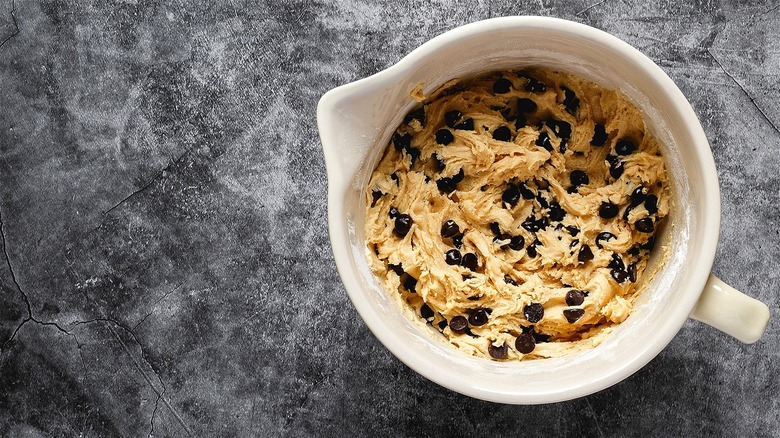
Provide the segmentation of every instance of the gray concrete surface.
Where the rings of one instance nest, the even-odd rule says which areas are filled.
[[[426,40],[456,26],[488,17],[521,14],[556,16],[590,24],[626,40],[656,61],[679,85],[700,117],[714,151],[722,189],[722,230],[714,270],[724,280],[769,304],[777,315],[780,248],[780,4],[742,1],[646,2],[639,0],[504,2],[359,1],[179,2],[76,2],[3,0],[0,6],[0,216],[3,251],[0,262],[0,436],[500,436],[780,436],[780,343],[776,318],[759,344],[748,346],[692,321],[654,361],[620,384],[586,398],[552,405],[526,407],[491,404],[458,395],[420,378],[387,352],[367,329],[348,300],[335,270],[326,229],[326,176],[314,118],[317,99],[329,89],[384,69]]]

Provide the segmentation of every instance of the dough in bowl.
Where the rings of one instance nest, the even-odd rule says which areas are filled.
[[[394,134],[367,186],[365,229],[370,265],[389,293],[397,297],[413,319],[436,329],[455,347],[469,354],[503,360],[555,357],[596,345],[617,325],[630,315],[654,241],[654,233],[670,210],[666,168],[656,140],[648,133],[641,113],[620,93],[562,72],[539,68],[493,72],[469,79],[450,81],[409,112]]]

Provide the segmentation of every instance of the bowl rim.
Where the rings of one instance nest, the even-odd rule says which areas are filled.
[[[714,160],[708,141],[702,127],[689,102],[674,82],[657,64],[631,45],[606,32],[581,23],[558,18],[534,16],[511,16],[488,19],[460,26],[434,37],[411,52],[395,64],[371,76],[331,89],[320,99],[317,110],[318,127],[322,141],[328,177],[328,224],[334,259],[347,293],[361,317],[374,335],[392,354],[420,375],[446,388],[482,400],[513,404],[534,404],[558,402],[585,396],[607,388],[623,380],[643,367],[662,351],[680,330],[694,308],[705,285],[714,260],[720,226],[720,192]],[[509,392],[454,378],[457,374],[438,366],[424,363],[409,350],[398,336],[387,328],[370,305],[368,297],[354,278],[356,274],[347,259],[352,253],[344,243],[348,232],[345,228],[343,199],[349,183],[336,163],[342,158],[337,148],[325,144],[333,129],[326,121],[326,115],[342,100],[368,85],[377,88],[394,81],[416,63],[444,47],[469,39],[496,32],[518,29],[553,29],[580,38],[588,44],[599,44],[635,63],[666,90],[668,99],[676,106],[687,133],[694,141],[687,145],[695,155],[703,171],[701,176],[706,186],[704,199],[699,199],[708,215],[699,215],[697,224],[702,230],[701,254],[691,264],[694,270],[689,279],[690,289],[667,320],[668,324],[629,361],[616,365],[607,373],[581,385],[545,392]]]

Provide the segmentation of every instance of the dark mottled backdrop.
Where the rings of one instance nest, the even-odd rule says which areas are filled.
[[[91,1],[75,2],[3,0],[0,8],[0,220],[3,252],[0,262],[0,436],[329,436],[340,435],[437,436],[519,434],[526,436],[778,436],[780,428],[780,344],[776,319],[761,342],[749,347],[699,323],[689,322],[668,348],[640,372],[612,388],[583,399],[546,406],[505,406],[469,399],[436,386],[407,369],[376,341],[348,301],[335,269],[326,230],[326,176],[314,118],[317,99],[329,89],[382,70],[431,37],[459,25],[484,18],[517,14],[551,15],[586,23],[617,35],[650,56],[678,83],[701,119],[715,155],[722,187],[723,229],[713,272],[777,310],[780,249],[780,6],[779,2],[599,0],[518,2],[341,1],[273,1],[250,4],[228,1]]]

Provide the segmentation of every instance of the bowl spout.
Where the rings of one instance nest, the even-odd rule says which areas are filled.
[[[393,125],[385,123],[389,118],[393,118],[400,110],[398,95],[403,92],[400,84],[388,83],[380,74],[333,89],[321,97],[317,109],[317,123],[325,158],[329,184],[335,186],[346,184],[366,163],[369,153],[376,150],[373,146],[388,134]]]

